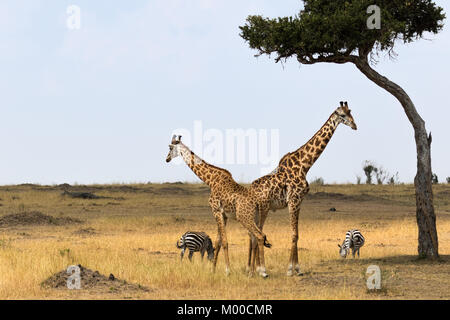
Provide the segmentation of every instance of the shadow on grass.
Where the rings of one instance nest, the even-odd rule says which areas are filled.
[[[440,255],[439,259],[434,260],[430,259],[426,259],[420,258],[416,255],[396,255],[394,256],[388,256],[380,258],[363,258],[357,259],[359,258],[353,259],[351,258],[347,260],[356,262],[354,263],[362,264],[360,263],[374,264],[381,263],[385,265],[397,265],[408,264],[423,265],[446,264],[450,264],[450,255]]]

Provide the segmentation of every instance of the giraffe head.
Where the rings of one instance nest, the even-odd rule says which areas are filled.
[[[172,138],[171,144],[169,144],[169,152],[166,159],[166,162],[170,162],[173,159],[181,155],[180,147],[181,145],[181,136],[178,136],[178,140],[177,141],[177,136],[175,134]]]
[[[357,130],[357,127],[351,114],[351,110],[348,107],[347,101],[343,102],[342,100],[340,103],[340,107],[339,107],[335,110],[334,114],[338,123],[342,123],[350,127],[354,130]]]

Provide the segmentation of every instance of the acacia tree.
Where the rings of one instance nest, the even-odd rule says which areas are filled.
[[[438,241],[433,201],[431,159],[431,134],[427,133],[424,122],[407,93],[397,84],[380,74],[372,67],[376,62],[377,56],[382,52],[387,52],[390,56],[395,55],[394,44],[399,41],[407,43],[423,38],[424,33],[429,32],[436,34],[443,29],[444,10],[429,0],[304,0],[304,9],[296,16],[271,19],[256,15],[248,17],[245,25],[240,26],[241,31],[240,36],[249,43],[250,48],[258,50],[258,55],[276,55],[275,60],[277,62],[293,57],[301,64],[309,65],[322,62],[339,64],[352,63],[369,79],[393,95],[400,103],[414,131],[417,155],[417,172],[414,180],[416,201],[416,215],[418,226],[418,249],[419,257],[438,258]],[[375,22],[377,16],[381,19]]]

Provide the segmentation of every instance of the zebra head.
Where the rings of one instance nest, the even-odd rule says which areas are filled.
[[[342,245],[338,244],[339,249],[339,253],[342,258],[346,258],[346,257],[348,254],[349,250],[345,245],[345,240],[344,243]]]
[[[182,237],[177,241],[176,246],[178,249],[182,249],[184,245],[183,237]]]

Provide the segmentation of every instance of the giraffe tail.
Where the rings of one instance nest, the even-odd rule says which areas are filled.
[[[264,246],[268,248],[271,248],[272,245],[268,242],[266,236],[264,236]]]

